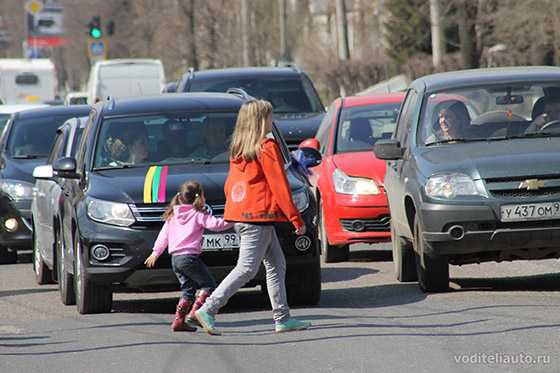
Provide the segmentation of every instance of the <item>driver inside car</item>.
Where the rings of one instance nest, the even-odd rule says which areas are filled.
[[[560,120],[560,96],[545,96],[541,98],[544,100],[544,111],[541,115],[537,116],[533,122],[529,126],[525,132],[537,132],[545,129],[548,124],[555,122]]]

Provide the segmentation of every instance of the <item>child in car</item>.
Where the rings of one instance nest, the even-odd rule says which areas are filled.
[[[216,286],[216,282],[200,257],[201,251],[201,245],[204,229],[215,231],[223,231],[232,227],[234,223],[227,223],[223,219],[214,217],[205,211],[205,199],[202,186],[196,181],[187,181],[181,185],[180,190],[172,199],[163,216],[165,222],[155,242],[152,254],[145,260],[145,265],[150,268],[154,266],[159,256],[167,249],[172,256],[172,267],[180,283],[182,295],[177,305],[175,317],[172,323],[172,331],[196,331],[194,312],[199,309]]]

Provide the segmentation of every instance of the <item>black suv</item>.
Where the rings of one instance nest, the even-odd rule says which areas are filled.
[[[312,82],[306,74],[297,68],[293,67],[251,67],[249,68],[233,68],[197,71],[189,70],[178,83],[176,92],[225,92],[230,88],[241,88],[253,97],[265,99],[271,102],[273,106],[273,117],[285,140],[290,150],[295,149],[303,139],[313,138],[325,113],[324,108]]]
[[[449,265],[497,261],[556,258],[560,257],[560,81],[560,68],[515,68],[485,69],[438,74],[420,78],[411,84],[402,107],[393,139],[378,141],[373,148],[377,157],[388,161],[385,182],[391,213],[394,262],[398,279],[405,282],[417,279],[425,291],[443,291],[448,289]]]
[[[111,308],[113,290],[119,287],[154,290],[176,289],[178,284],[170,266],[170,257],[165,253],[158,261],[155,269],[146,269],[143,262],[150,253],[162,223],[161,217],[166,206],[185,180],[196,180],[204,186],[209,211],[218,216],[223,214],[225,200],[224,185],[229,166],[228,140],[233,131],[238,111],[247,96],[221,93],[192,93],[188,94],[172,94],[123,100],[100,102],[94,106],[80,142],[76,158],[62,158],[54,162],[53,169],[58,176],[72,180],[64,190],[64,245],[66,262],[64,266],[73,276],[77,307],[80,313],[108,312]],[[296,207],[301,211],[309,232],[303,236],[296,236],[289,223],[276,224],[277,232],[287,259],[287,287],[289,300],[294,304],[314,304],[319,301],[321,285],[319,252],[317,243],[316,206],[303,170],[299,163],[294,162],[278,130],[274,128],[273,135],[280,144]],[[205,232],[203,243],[203,259],[218,280],[223,279],[237,262],[239,241],[237,233],[231,230],[220,234]],[[250,286],[262,285],[266,280],[262,269]],[[137,149],[135,154],[123,153],[123,149]]]
[[[49,107],[13,113],[3,132],[0,141],[0,263],[13,263],[17,261],[17,251],[21,249],[30,249],[32,245],[32,223],[31,204],[33,193],[34,180],[32,174],[35,167],[46,162],[58,128],[69,118],[87,115],[89,107],[85,105],[68,107]]]

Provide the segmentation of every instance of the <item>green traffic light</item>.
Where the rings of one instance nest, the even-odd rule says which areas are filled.
[[[90,34],[92,38],[97,39],[101,38],[102,34],[101,29],[97,28],[93,28],[90,30]]]

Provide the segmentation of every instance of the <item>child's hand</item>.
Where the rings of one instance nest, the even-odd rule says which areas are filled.
[[[155,267],[154,266],[158,258],[153,252],[145,261],[144,264],[149,268]]]

